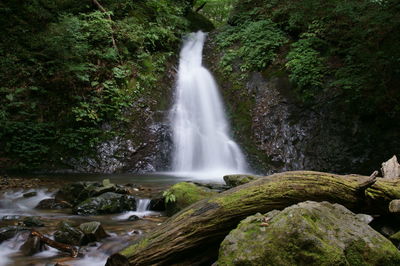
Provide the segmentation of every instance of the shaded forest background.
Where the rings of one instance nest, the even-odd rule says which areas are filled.
[[[215,26],[214,39],[222,54],[218,68],[227,76],[234,75],[238,80],[255,71],[271,75],[288,73],[297,102],[305,108],[317,108],[321,105],[333,105],[337,116],[347,113],[355,114],[362,121],[370,125],[376,139],[392,140],[391,147],[398,144],[400,101],[400,2],[393,0],[324,1],[320,0],[247,0],[227,1],[153,0],[119,1],[33,0],[29,1],[5,0],[0,3],[0,146],[0,166],[4,168],[20,169],[61,168],[65,158],[89,156],[96,152],[96,147],[104,141],[127,133],[133,120],[140,120],[144,117],[132,115],[138,109],[146,108],[152,98],[160,102],[169,98],[162,89],[166,78],[174,80],[170,73],[176,63],[182,36],[189,32],[200,29],[210,32]],[[251,131],[251,125],[238,121],[232,126],[242,132]],[[240,85],[238,95],[246,89]],[[168,108],[169,100],[165,100],[164,108]],[[252,106],[244,106],[247,112]]]

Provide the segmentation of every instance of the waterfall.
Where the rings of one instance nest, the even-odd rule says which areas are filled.
[[[176,87],[175,102],[171,111],[171,116],[173,131],[173,142],[174,146],[173,155],[173,168],[174,172],[181,173],[185,175],[212,178],[221,178],[223,175],[235,173],[243,173],[246,169],[246,163],[243,155],[238,145],[233,141],[229,135],[229,126],[225,115],[222,101],[218,91],[217,85],[211,74],[202,64],[202,52],[206,34],[200,31],[199,32],[190,34],[184,42],[183,47],[180,53],[180,57],[177,82]]]
[[[137,208],[136,206],[136,211],[139,212],[139,213],[148,211],[149,209],[150,204],[151,200],[149,199],[137,199],[136,202]]]

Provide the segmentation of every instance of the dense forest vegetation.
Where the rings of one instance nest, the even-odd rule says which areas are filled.
[[[243,60],[241,71],[262,70],[269,66],[276,57],[280,48],[283,52],[285,67],[290,71],[290,78],[297,88],[299,96],[305,101],[311,101],[317,97],[324,97],[328,102],[338,97],[345,100],[344,104],[349,104],[354,111],[366,114],[380,113],[393,118],[400,113],[400,100],[398,92],[398,85],[400,81],[400,69],[399,65],[400,53],[398,46],[400,39],[400,4],[396,1],[373,1],[369,0],[353,1],[336,0],[332,1],[279,1],[271,0],[265,1],[243,0],[237,5],[226,27],[219,36],[220,46],[226,49],[239,40],[241,45],[229,50],[225,55],[222,62],[229,72],[235,57]]]
[[[10,167],[31,168],[39,167],[44,161],[48,165],[54,162],[59,162],[63,156],[80,156],[91,152],[95,146],[103,140],[120,133],[112,129],[127,122],[127,113],[137,99],[144,94],[151,94],[165,68],[167,60],[176,53],[182,34],[188,31],[188,22],[185,18],[190,8],[190,2],[180,1],[99,1],[87,1],[63,0],[53,1],[41,0],[27,1],[7,0],[0,3],[1,40],[0,45],[1,56],[0,65],[0,109],[1,131],[0,130],[2,164]],[[102,129],[105,123],[112,124],[107,130]]]
[[[400,5],[398,1],[374,1],[370,0],[350,1],[338,0],[328,1],[244,0],[237,2],[226,24],[218,29],[213,35],[220,52],[212,62],[219,62],[219,66],[213,68],[218,74],[220,84],[224,87],[233,126],[237,131],[236,135],[249,154],[258,154],[257,164],[267,162],[266,169],[276,163],[268,160],[278,160],[278,168],[286,162],[279,156],[286,156],[278,147],[275,151],[267,152],[272,146],[293,144],[289,148],[298,150],[302,145],[304,155],[311,160],[325,160],[322,164],[311,163],[305,167],[326,171],[369,171],[383,160],[398,152],[400,98],[399,94],[400,72],[399,62],[400,58]],[[270,103],[279,99],[266,98],[258,90],[258,81],[251,80],[255,73],[259,73],[264,80],[264,89],[277,80],[282,83],[280,92],[284,95],[283,104],[296,111],[292,113],[285,111],[290,117],[279,129],[279,123],[284,117],[275,117],[275,122],[264,117],[274,115],[274,111],[257,114],[256,105],[260,103],[259,110],[263,109],[261,102],[265,101]],[[259,131],[255,132],[257,126],[263,123],[276,123],[276,126],[262,126]],[[307,137],[301,138],[294,136],[289,140],[288,134],[303,134],[306,130]],[[274,134],[259,132],[275,128]],[[290,83],[284,86],[287,77]],[[272,139],[281,139],[277,143]]]
[[[152,97],[153,90],[158,88],[169,62],[175,62],[181,38],[185,33],[200,28],[192,22],[204,22],[198,13],[208,17],[217,28],[216,42],[224,53],[220,67],[227,73],[231,72],[235,61],[240,61],[240,70],[243,74],[272,68],[288,72],[299,99],[307,106],[324,103],[340,106],[342,111],[358,113],[365,119],[379,120],[382,126],[398,124],[400,109],[399,89],[400,79],[400,3],[394,0],[359,0],[355,1],[335,0],[267,0],[209,1],[161,0],[119,1],[33,0],[29,1],[5,0],[0,3],[1,40],[0,45],[0,166],[11,168],[36,168],[59,164],[65,157],[89,155],[100,142],[122,133],[130,119],[129,115],[133,108],[137,108],[138,99],[145,95]],[[205,31],[213,26],[206,23]]]

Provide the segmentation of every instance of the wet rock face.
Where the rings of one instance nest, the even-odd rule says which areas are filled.
[[[347,122],[335,117],[337,114],[329,108],[321,107],[317,109],[313,109],[300,105],[290,96],[291,86],[288,78],[284,76],[266,79],[259,73],[253,73],[245,86],[255,94],[255,101],[252,112],[252,136],[257,148],[267,155],[267,165],[269,172],[286,171],[304,169],[326,171],[345,172],[354,167],[353,164],[367,160],[368,150],[358,156],[354,155],[354,146],[351,139],[355,137],[353,128],[348,128]],[[353,127],[357,126],[356,120]]]
[[[315,104],[309,105],[299,101],[294,87],[289,80],[284,64],[278,60],[271,66],[261,72],[240,72],[240,61],[232,63],[233,72],[227,73],[220,67],[219,62],[223,55],[223,51],[218,50],[215,40],[216,33],[210,33],[205,48],[205,63],[211,70],[216,78],[223,96],[235,139],[241,146],[254,170],[263,174],[293,170],[311,170],[341,173],[357,173],[369,175],[378,168],[381,162],[396,153],[396,148],[399,144],[398,129],[389,123],[380,121],[379,117],[362,117],[351,112],[338,99],[334,102],[327,96],[323,99],[316,99]]]
[[[236,229],[230,232],[221,245],[219,254],[218,265],[345,265],[400,265],[400,253],[390,241],[375,231],[364,222],[359,220],[356,215],[340,205],[326,202],[319,203],[308,201],[291,206],[281,211],[274,210],[264,215],[258,214],[249,217],[242,221]]]

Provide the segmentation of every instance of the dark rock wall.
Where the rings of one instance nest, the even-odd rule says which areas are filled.
[[[393,136],[398,135],[395,126],[383,129],[378,117],[367,119],[359,117],[345,110],[341,105],[326,102],[322,99],[313,106],[308,106],[297,99],[292,85],[283,67],[271,66],[262,72],[244,73],[239,71],[240,62],[233,66],[233,72],[225,73],[217,66],[223,52],[217,50],[214,40],[214,32],[209,37],[205,50],[205,62],[214,74],[220,87],[232,126],[234,137],[241,145],[246,154],[251,165],[255,171],[264,174],[292,170],[300,170],[304,169],[340,173],[356,173],[369,174],[379,168],[381,162],[389,158],[396,152],[396,148],[393,144],[398,142]]]

